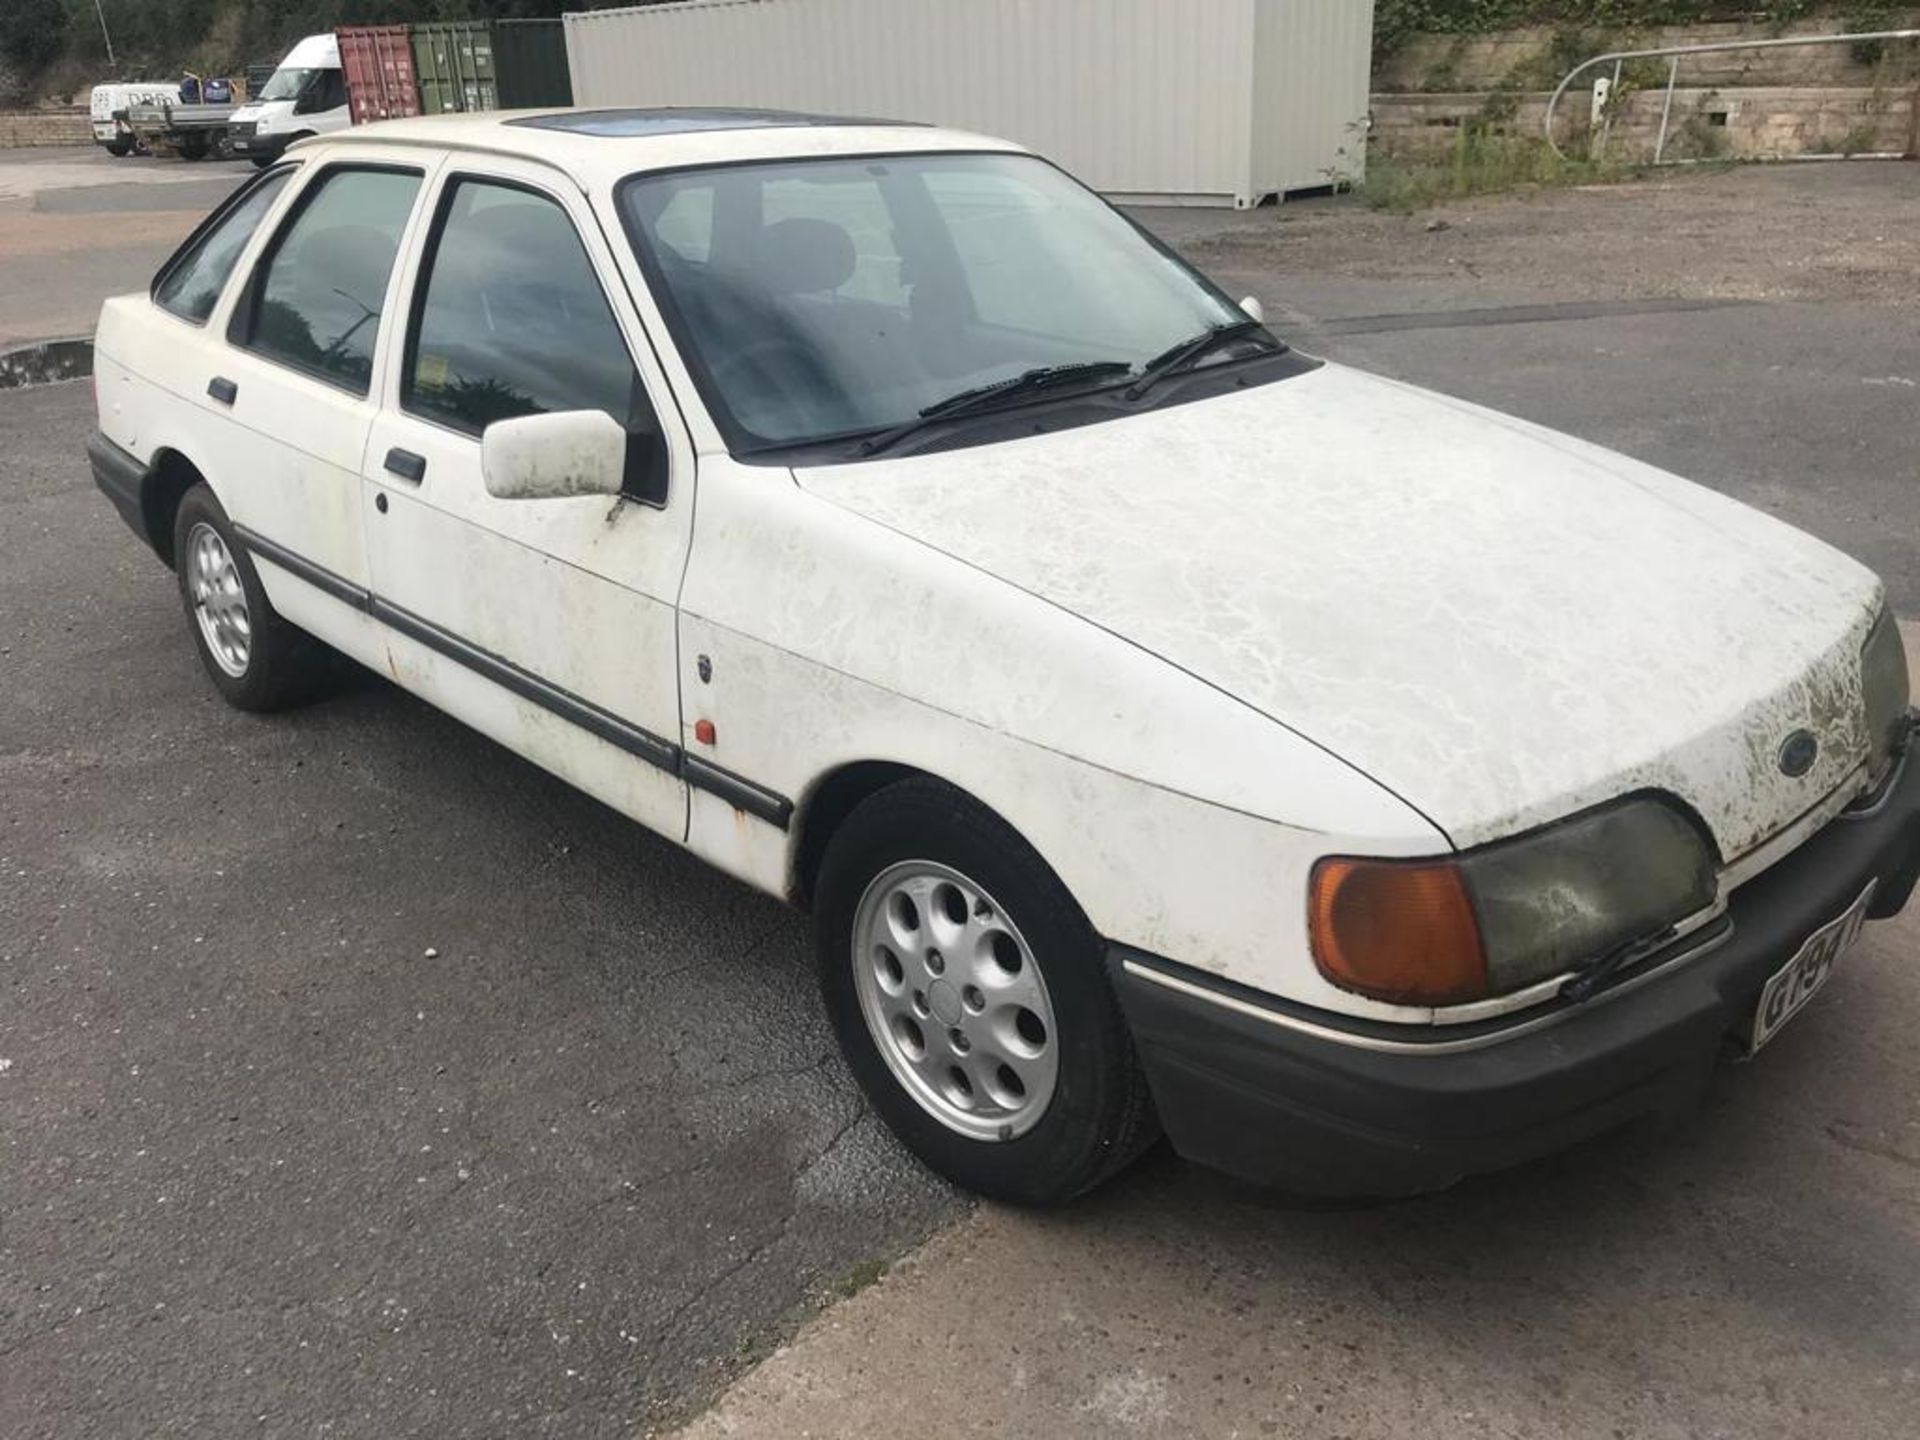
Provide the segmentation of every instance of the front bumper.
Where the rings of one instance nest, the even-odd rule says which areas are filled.
[[[1868,918],[1888,918],[1905,906],[1920,866],[1920,754],[1913,746],[1875,804],[1844,812],[1790,855],[1734,892],[1726,917],[1622,975],[1585,1003],[1561,1001],[1476,1026],[1418,1027],[1371,1024],[1282,1001],[1116,945],[1108,961],[1165,1129],[1182,1156],[1241,1177],[1302,1195],[1386,1196],[1419,1193],[1555,1151],[1643,1116],[1690,1109],[1719,1059],[1748,1026],[1765,982],[1815,930],[1847,911],[1871,881],[1875,887]]]
[[[251,158],[275,159],[286,149],[290,141],[288,136],[277,134],[259,134],[251,121],[229,126],[227,133],[229,146],[235,155]]]

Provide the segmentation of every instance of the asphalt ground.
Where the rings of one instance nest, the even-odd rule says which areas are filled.
[[[0,1091],[0,1435],[615,1435],[687,1413],[806,1312],[966,1213],[965,1203],[906,1159],[862,1109],[818,1015],[802,923],[370,676],[300,713],[263,720],[224,709],[198,672],[170,580],[93,491],[82,454],[90,388],[82,382],[0,394]],[[1526,1381],[1536,1408],[1509,1407],[1507,1433],[1538,1433],[1558,1384],[1629,1433],[1760,1434],[1715,1420],[1774,1414],[1780,1433],[1879,1433],[1920,1404],[1920,1155],[1911,928],[1883,929],[1762,1063],[1732,1074],[1708,1114],[1677,1135],[1616,1141],[1416,1205],[1328,1220],[1249,1200],[1163,1156],[1027,1242],[1036,1266],[1079,1247],[1117,1289],[1078,1292],[1121,1309],[1086,1322],[1131,1342],[1158,1276],[1207,1277],[1231,1303],[1191,1311],[1190,1342],[1247,1385],[1322,1387],[1352,1346],[1379,1341],[1373,1367],[1345,1370],[1352,1433],[1389,1433],[1421,1412],[1365,1405],[1409,1386],[1470,1412],[1475,1375]],[[1779,511],[1879,565],[1905,614],[1920,608],[1912,312],[1840,300],[1632,310],[1489,282],[1308,276],[1242,248],[1207,256],[1205,228],[1185,236],[1224,282],[1258,293],[1306,348],[1488,402],[1677,469]],[[1082,1416],[1165,1422],[1180,1388],[1097,1390]],[[64,304],[142,285],[158,257],[122,246]],[[918,1297],[934,1348],[977,1306],[960,1287]],[[39,271],[0,240],[0,314]],[[37,228],[83,203],[49,185],[31,199]],[[1299,1326],[1317,1327],[1325,1361],[1290,1348]],[[1828,1383],[1855,1393],[1851,1411],[1821,1411]]]
[[[860,1263],[896,1254],[960,1211],[960,1201],[899,1152],[858,1102],[815,1001],[805,926],[792,916],[369,675],[324,704],[265,720],[220,704],[188,647],[171,575],[105,512],[76,448],[88,428],[89,386],[82,381],[0,396],[1,524],[19,558],[0,578],[0,1088],[0,1435],[24,1436],[612,1434],[700,1395],[808,1300],[834,1291]]]
[[[102,297],[142,287],[196,220],[254,171],[250,162],[188,162],[154,157],[112,157],[96,147],[47,147],[23,150],[0,150],[0,349],[34,340],[90,334]]]

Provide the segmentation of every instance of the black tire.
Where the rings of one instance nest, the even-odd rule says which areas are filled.
[[[109,155],[119,159],[128,155],[133,148],[130,142],[116,140],[116,141],[108,143],[104,147]]]
[[[275,157],[263,155],[250,156],[251,162],[257,169],[262,169],[266,168],[274,162]]]
[[[272,608],[251,558],[209,487],[203,482],[194,485],[182,499],[175,517],[173,540],[176,575],[190,634],[210,680],[228,703],[245,711],[264,712],[281,709],[310,699],[323,688],[331,667],[326,647],[279,616]],[[250,630],[248,653],[241,674],[232,674],[216,659],[198,618],[198,604],[193,593],[191,547],[196,527],[209,527],[228,551],[245,598]]]
[[[1021,1205],[1056,1205],[1092,1189],[1136,1159],[1160,1133],[1142,1071],[1105,969],[1102,941],[1060,880],[1019,833],[971,798],[937,780],[915,779],[898,782],[864,801],[838,829],[826,849],[815,890],[817,959],[825,1003],[844,1055],[869,1101],[907,1148],[935,1171],[984,1196]],[[1010,1139],[975,1139],[947,1127],[890,1070],[862,1011],[854,970],[856,913],[869,885],[892,866],[911,860],[932,861],[968,877],[989,893],[1028,943],[1052,1005],[1059,1049],[1056,1086],[1045,1110],[1029,1130]]]

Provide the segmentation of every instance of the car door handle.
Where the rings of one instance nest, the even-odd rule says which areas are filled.
[[[226,377],[216,376],[207,383],[207,395],[223,405],[232,405],[237,397],[237,384]]]
[[[418,484],[423,480],[427,463],[423,456],[401,448],[395,447],[388,450],[383,464],[386,471],[411,483]]]

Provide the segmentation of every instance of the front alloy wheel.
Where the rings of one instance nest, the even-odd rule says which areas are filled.
[[[852,962],[861,1008],[874,1042],[895,1078],[935,1120],[962,1135],[981,1140],[1007,1140],[1027,1132],[1044,1115],[1055,1090],[1058,1063],[1053,1009],[1044,979],[1023,936],[986,889],[955,869],[924,859],[890,866],[870,883],[856,913]]]
[[[1136,1157],[1158,1133],[1144,1078],[1107,975],[1104,945],[1061,881],[1019,833],[964,793],[927,776],[898,781],[858,805],[828,841],[813,892],[822,995],[846,1061],[871,1103],[903,1143],[928,1166],[969,1189],[1017,1204],[1057,1204],[1092,1188]]]

